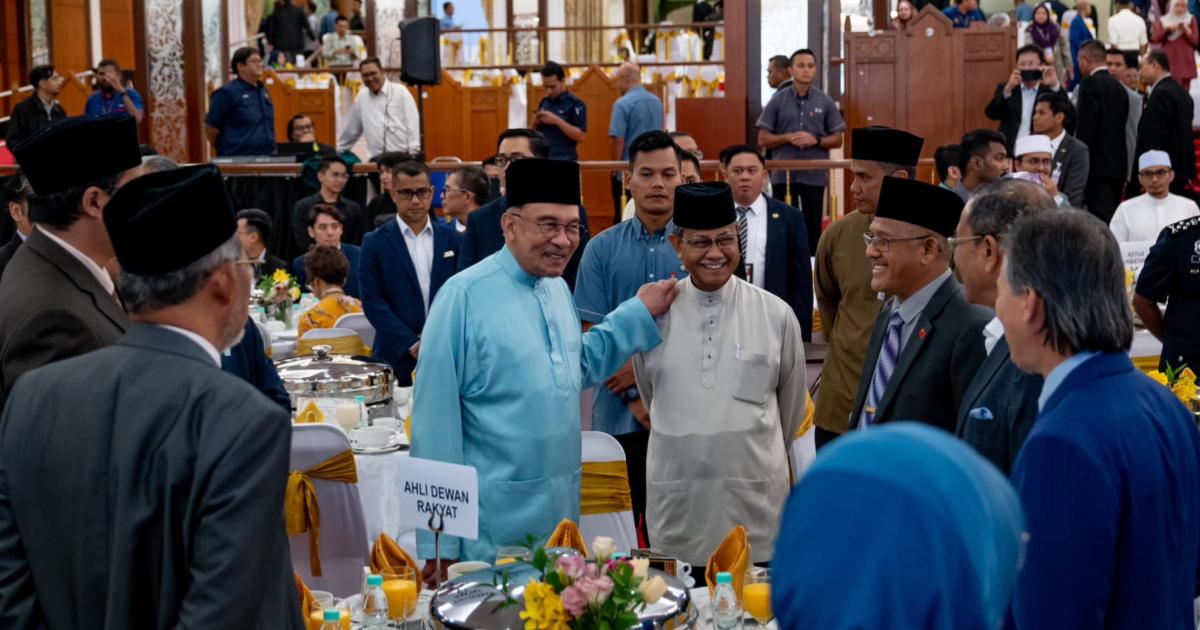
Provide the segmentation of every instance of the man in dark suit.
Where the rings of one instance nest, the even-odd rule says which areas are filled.
[[[114,262],[113,248],[103,221],[103,209],[126,171],[141,165],[136,126],[133,118],[72,118],[47,128],[13,151],[35,194],[30,199],[30,217],[35,226],[25,244],[14,255],[0,281],[0,397],[6,396],[19,376],[36,367],[101,348],[115,342],[125,331],[129,319],[117,298],[110,268]],[[105,147],[103,159],[78,147]]]
[[[358,204],[342,194],[350,176],[349,166],[339,157],[322,157],[318,164],[317,177],[320,187],[319,192],[296,201],[292,216],[292,231],[296,249],[292,250],[304,254],[313,241],[308,232],[308,220],[312,207],[318,204],[332,205],[338,209],[344,218],[343,222],[343,230],[340,237],[344,242],[356,245],[361,242],[367,222],[363,219],[364,212]]]
[[[220,351],[236,343],[248,318],[248,295],[253,278],[237,238],[234,212],[217,168],[207,165],[149,174],[131,182],[114,196],[103,216],[122,270],[121,293],[135,322],[117,344],[26,373],[11,392],[0,426],[0,617],[8,628],[76,628],[97,625],[113,628],[303,628],[281,507],[288,473],[290,426],[288,415],[249,385],[220,370]],[[164,239],[162,234],[188,234],[187,239]]]
[[[740,264],[738,276],[784,300],[793,310],[800,324],[804,341],[811,341],[813,298],[811,255],[802,211],[762,194],[768,176],[763,155],[749,145],[735,145],[723,149],[719,156],[724,169],[726,182],[731,186],[738,217]]]
[[[0,191],[0,202],[7,211],[15,227],[13,235],[0,249],[0,276],[18,249],[30,235],[32,230],[32,224],[29,219],[28,199],[32,194],[32,189],[23,174],[19,170],[6,180]]]
[[[358,273],[360,261],[360,246],[342,242],[343,229],[345,217],[336,207],[326,204],[316,204],[309,211],[307,232],[313,245],[333,247],[341,250],[349,262],[349,269],[343,289],[347,295],[357,298],[361,297]],[[304,266],[304,254],[292,260],[291,269],[300,286],[306,286],[308,282]]]
[[[267,247],[272,229],[272,222],[269,216],[265,211],[255,208],[248,208],[237,212],[237,233],[246,253],[246,257],[254,263],[255,280],[265,275],[269,276],[279,269],[287,270],[288,266],[286,261],[269,253]]]
[[[483,205],[472,213],[463,237],[463,243],[458,262],[457,271],[464,270],[499,250],[505,243],[501,225],[501,218],[507,210],[507,198],[502,195]],[[504,172],[513,161],[530,157],[548,158],[549,146],[539,132],[528,129],[512,128],[500,133],[495,159],[500,167],[500,184],[504,187]],[[581,235],[579,244],[572,256],[562,276],[573,292],[579,263],[590,236],[585,208],[580,206]]]
[[[1043,52],[1036,45],[1028,44],[1018,50],[1016,56],[1016,66],[1005,83],[998,84],[992,99],[985,108],[985,114],[989,119],[999,121],[999,129],[1008,141],[1006,147],[1011,155],[1014,144],[1019,137],[1030,134],[1034,108],[1034,104],[1041,95],[1055,93],[1066,94],[1057,76],[1054,65],[1043,64]]]
[[[1032,124],[1034,133],[1047,136],[1050,140],[1053,151],[1051,163],[1051,177],[1055,179],[1058,190],[1066,196],[1072,206],[1076,208],[1083,208],[1085,201],[1085,187],[1087,182],[1090,162],[1088,146],[1069,134],[1065,128],[1066,121],[1074,119],[1074,107],[1067,96],[1060,94],[1046,94],[1038,97],[1034,112]]]
[[[297,55],[304,53],[308,40],[318,40],[303,10],[290,0],[285,0],[277,2],[271,15],[268,19],[267,39],[274,51],[281,51],[285,53],[289,62],[294,62]]]
[[[866,254],[872,265],[871,288],[893,297],[882,307],[871,336],[850,422],[850,430],[866,428],[888,421],[913,420],[953,431],[967,389],[986,355],[982,331],[991,314],[988,310],[968,304],[949,269],[950,250],[946,238],[953,234],[964,204],[955,192],[914,180],[886,177],[882,185],[875,217],[871,223]]]
[[[1120,200],[1122,190],[1129,176],[1126,145],[1123,131],[1128,115],[1129,99],[1121,83],[1109,74],[1105,64],[1105,47],[1097,40],[1090,40],[1080,48],[1078,56],[1080,70],[1083,77],[1077,92],[1078,121],[1076,137],[1089,148],[1089,174],[1084,194],[1087,210],[1107,224],[1111,219]]]
[[[955,434],[994,464],[1007,475],[1037,416],[1037,401],[1043,382],[1041,376],[1022,372],[1011,360],[1002,322],[994,317],[984,329],[983,334],[987,355],[967,390],[959,410]],[[961,281],[967,302],[994,309],[997,295],[997,282],[1005,255],[1003,244],[1013,222],[1023,216],[1055,211],[1057,207],[1044,188],[1019,180],[1007,179],[983,187],[964,209],[955,233],[953,252],[956,276]]]
[[[419,356],[422,332],[430,306],[440,288],[457,270],[457,256],[462,243],[461,237],[452,226],[430,221],[428,214],[433,192],[428,167],[422,162],[408,159],[393,168],[391,194],[397,208],[396,218],[367,235],[364,240],[359,274],[364,313],[376,331],[374,356],[391,364],[398,382],[403,386],[412,385],[412,372]],[[469,226],[476,222],[473,216]]]
[[[1152,86],[1147,99],[1145,109],[1139,122],[1135,155],[1140,156],[1151,150],[1162,150],[1169,154],[1175,175],[1170,187],[1171,194],[1185,195],[1185,190],[1191,181],[1196,178],[1196,159],[1192,124],[1194,105],[1192,98],[1170,74],[1169,58],[1162,51],[1153,51],[1147,55],[1141,66],[1140,75],[1143,81]],[[1131,175],[1127,194],[1131,197],[1141,193],[1136,169]]]

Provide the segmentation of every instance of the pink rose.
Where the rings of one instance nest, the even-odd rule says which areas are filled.
[[[614,582],[609,576],[605,575],[596,580],[598,587],[597,599],[595,603],[602,604],[607,600],[614,587]]]
[[[572,617],[577,618],[581,617],[585,611],[589,600],[584,595],[577,587],[571,586],[563,590],[560,596],[564,608]]]
[[[586,562],[581,556],[561,556],[556,561],[556,568],[566,577],[572,581],[580,579],[584,574]]]
[[[586,598],[589,604],[602,604],[607,600],[613,589],[614,585],[613,581],[607,576],[603,576],[598,578],[586,576],[575,583],[574,587]]]

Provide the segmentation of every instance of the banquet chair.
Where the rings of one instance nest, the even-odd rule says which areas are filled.
[[[290,552],[294,569],[311,589],[328,591],[339,597],[346,597],[360,592],[362,587],[362,567],[368,564],[369,553],[365,522],[357,483],[327,480],[310,475],[320,514],[318,546],[321,576],[314,576],[310,555],[310,531],[289,537]],[[327,424],[302,424],[293,426],[290,460],[290,471],[309,471],[320,464],[350,449],[350,443],[345,433],[336,426]]]
[[[347,328],[338,328],[315,328],[308,331],[296,342],[296,356],[303,356],[311,355],[314,347],[320,345],[327,345],[332,347],[331,354],[365,355],[366,349],[361,338],[355,331]]]
[[[341,316],[334,324],[334,329],[340,329],[352,331],[358,335],[363,345],[368,351],[373,348],[376,334],[375,329],[363,313],[350,313]]]
[[[265,352],[270,356],[272,349],[272,338],[270,333],[266,326],[261,322],[254,320],[255,325],[258,329],[263,342]]]
[[[582,465],[580,530],[585,541],[592,541],[598,536],[607,536],[614,540],[618,550],[627,551],[638,547],[624,450],[616,439],[604,432],[586,431],[582,433]]]

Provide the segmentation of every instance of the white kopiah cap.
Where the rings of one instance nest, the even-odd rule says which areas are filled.
[[[1049,137],[1045,135],[1028,135],[1018,139],[1015,144],[1014,157],[1021,157],[1027,154],[1034,153],[1045,153],[1052,154],[1053,150]]]
[[[1169,169],[1172,167],[1169,155],[1165,152],[1160,150],[1152,150],[1144,153],[1140,156],[1138,165],[1139,171],[1154,167],[1165,167]]]

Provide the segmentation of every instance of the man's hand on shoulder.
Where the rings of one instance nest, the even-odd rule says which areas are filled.
[[[643,303],[653,317],[658,317],[666,312],[677,295],[678,291],[676,279],[672,278],[651,283],[644,284],[637,292],[637,296]]]

